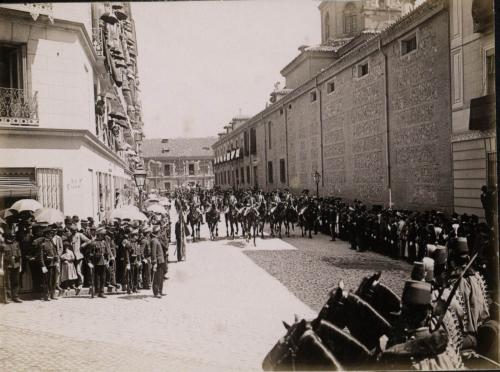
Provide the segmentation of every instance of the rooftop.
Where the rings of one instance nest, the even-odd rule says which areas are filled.
[[[167,158],[178,157],[194,158],[199,157],[213,157],[213,152],[211,146],[217,141],[217,137],[203,137],[199,138],[172,138],[164,139],[160,138],[152,139],[144,139],[142,147],[144,158],[159,157]],[[164,149],[170,150],[166,152],[163,152]]]

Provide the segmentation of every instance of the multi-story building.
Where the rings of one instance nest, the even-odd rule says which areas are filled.
[[[198,186],[208,188],[214,187],[214,178],[213,167],[214,155],[211,147],[216,140],[216,137],[203,137],[201,138],[180,138],[148,139],[144,140],[143,151],[143,157],[147,172],[147,191],[156,190],[160,192],[172,190],[179,187],[194,187]]]
[[[483,216],[483,210],[480,199],[480,188],[484,185],[496,188],[497,182],[497,162],[495,105],[496,101],[495,84],[495,49],[493,11],[493,1],[454,0],[450,2],[450,21],[451,89],[453,164],[454,205],[457,212]]]
[[[137,52],[134,22],[129,3],[35,3],[0,5],[0,152],[0,209],[9,207],[18,198],[36,198],[46,207],[58,208],[68,215],[92,216],[101,220],[112,208],[128,202],[133,195],[133,173],[140,160],[142,133],[141,106],[138,93]]]
[[[223,187],[234,187],[244,178],[243,186],[257,186],[268,190],[287,186],[297,192],[316,189],[314,173],[320,173],[319,192],[323,195],[335,195],[350,200],[357,198],[369,203],[391,205],[400,208],[452,210],[453,204],[450,91],[449,25],[448,2],[444,0],[428,0],[413,8],[412,1],[385,1],[343,2],[324,1],[319,5],[322,27],[322,44],[318,46],[301,46],[299,55],[281,71],[287,85],[272,92],[270,105],[237,127],[230,125],[214,145],[216,182]]]

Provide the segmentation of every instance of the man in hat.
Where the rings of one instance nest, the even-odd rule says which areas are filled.
[[[381,338],[380,352],[379,360],[384,368],[397,369],[417,369],[421,370],[436,369],[452,370],[463,368],[463,361],[454,346],[450,344],[448,335],[442,327],[436,330],[432,330],[431,284],[424,281],[409,280],[405,284],[402,297],[402,310],[399,322],[396,327],[394,335],[389,339],[383,336]]]
[[[142,270],[142,289],[150,289],[151,285],[151,279],[150,275],[151,271],[151,237],[152,227],[147,227],[143,229],[143,232],[139,242],[141,248],[142,254],[143,263]]]
[[[96,239],[89,244],[89,267],[93,269],[94,277],[93,284],[94,282],[94,293],[97,293],[97,297],[105,298],[104,291],[104,287],[106,276],[106,268],[109,264],[109,261],[112,256],[110,248],[106,240],[106,231],[105,227],[99,227],[96,232]]]
[[[489,300],[487,295],[485,282],[482,276],[471,267],[465,273],[459,284],[458,291],[459,295],[463,300],[463,306],[465,315],[464,344],[463,348],[468,349],[475,349],[478,343],[477,336],[479,328],[490,319],[489,307],[488,306]],[[465,268],[470,260],[467,239],[464,237],[459,237],[450,253],[450,266],[451,271],[450,276],[451,279],[457,278]]]
[[[115,237],[116,229],[111,223],[106,229],[106,240],[108,245],[110,249],[111,255],[109,258],[108,263],[106,270],[106,285],[108,289],[108,292],[111,292],[112,288],[116,288],[118,287],[116,279],[117,246],[115,242]]]
[[[160,298],[164,295],[163,292],[164,270],[165,264],[165,258],[162,245],[159,239],[159,234],[161,229],[159,225],[155,225],[152,230],[151,235],[151,242],[150,246],[151,250],[151,261],[153,273],[153,293],[156,298]]]
[[[72,218],[72,223],[76,225],[78,229],[79,231],[81,227],[79,216],[75,215]]]
[[[19,244],[16,240],[14,235],[9,230],[3,234],[5,241],[2,245],[0,242],[0,253],[3,253],[3,260],[4,258],[3,266],[6,270],[4,271],[8,278],[10,293],[12,301],[18,303],[22,302],[18,295],[20,274],[21,270],[21,250]]]
[[[86,246],[90,243],[90,239],[82,233],[78,231],[78,228],[76,224],[72,224],[70,227],[71,235],[69,238],[69,242],[71,243],[73,252],[75,256],[75,265],[77,273],[78,279],[78,286],[76,292],[77,296],[78,295],[84,283],[84,278],[82,270],[82,266],[84,257],[83,253]]]
[[[40,268],[42,275],[42,289],[44,298],[47,302],[51,299],[55,299],[56,275],[56,266],[59,262],[59,257],[57,254],[57,249],[52,240],[54,232],[51,227],[45,226],[42,231],[43,237],[36,240],[37,248],[38,246]]]
[[[489,227],[492,228],[494,223],[494,192],[488,189],[489,188],[485,185],[484,184],[481,188],[481,195],[480,197],[481,201],[484,211],[486,221]]]
[[[134,229],[129,233],[129,238],[124,240],[122,244],[124,249],[125,257],[126,270],[125,275],[127,286],[127,293],[131,294],[132,292],[137,293],[137,264],[136,266],[138,247],[138,239],[139,233],[138,229]]]

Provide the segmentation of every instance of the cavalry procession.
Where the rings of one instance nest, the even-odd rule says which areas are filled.
[[[141,210],[133,205],[113,210],[109,219],[97,223],[91,218],[65,217],[58,211],[42,208],[35,200],[20,200],[3,213],[1,252],[5,287],[3,297],[18,303],[21,281],[47,301],[58,299],[70,290],[77,296],[83,288],[89,288],[89,298],[119,291],[129,294],[151,289],[155,297],[162,298],[164,281],[168,278],[168,264],[175,254],[178,262],[186,259],[186,236],[191,236],[192,247],[201,240],[200,230],[206,225],[211,240],[244,238],[250,245],[258,246],[258,240],[297,236],[312,240],[317,234],[327,234],[333,241],[340,239],[349,242],[351,249],[361,252],[369,250],[398,259],[405,259],[414,266],[400,297],[384,283],[384,272],[377,271],[363,279],[357,288],[346,288],[342,280],[331,292],[328,300],[314,319],[298,319],[291,325],[284,323],[286,332],[263,360],[263,370],[288,370],[431,369],[498,368],[498,304],[495,300],[496,281],[491,267],[495,254],[491,227],[474,216],[389,209],[376,205],[369,208],[358,200],[348,203],[338,198],[317,198],[306,190],[295,196],[288,189],[265,193],[257,188],[241,191],[193,188],[177,190],[162,198],[150,193]],[[176,214],[175,228],[171,226],[171,208]],[[169,247],[175,238],[175,246]]]

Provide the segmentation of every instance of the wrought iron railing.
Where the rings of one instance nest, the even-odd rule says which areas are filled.
[[[17,125],[38,125],[39,121],[38,114],[38,109],[37,92],[30,96],[24,89],[6,88],[0,87],[0,124]]]
[[[104,40],[103,32],[101,28],[92,28],[92,41],[95,49],[98,56],[102,56],[104,55],[104,51],[103,50],[104,46],[103,42]]]

